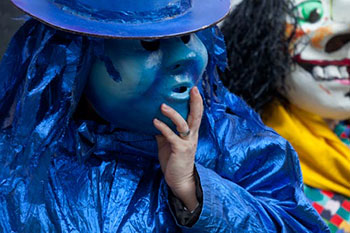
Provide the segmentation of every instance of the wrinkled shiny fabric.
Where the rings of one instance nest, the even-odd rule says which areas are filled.
[[[215,67],[224,56],[224,50],[216,48],[212,43],[223,41],[215,28],[201,32],[200,37],[213,37],[205,42],[209,52],[210,60],[203,83],[199,87],[204,99],[205,110],[200,131],[196,161],[196,165],[203,191],[203,208],[199,219],[191,229],[178,225],[168,205],[168,188],[164,180],[157,157],[157,146],[154,137],[118,130],[116,127],[72,116],[82,95],[89,66],[93,57],[94,40],[84,37],[71,35],[51,29],[30,19],[16,34],[0,66],[0,122],[2,130],[0,136],[0,232],[226,232],[328,232],[327,227],[307,201],[302,191],[302,181],[299,163],[296,154],[289,144],[272,130],[264,126],[259,117],[236,96],[227,92],[215,76]],[[208,82],[218,88],[212,90]]]

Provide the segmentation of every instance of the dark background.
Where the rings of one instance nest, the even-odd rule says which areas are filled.
[[[23,23],[24,21],[17,18],[23,18],[24,14],[15,8],[10,1],[11,0],[0,0],[0,61],[7,47],[10,40],[13,35]]]

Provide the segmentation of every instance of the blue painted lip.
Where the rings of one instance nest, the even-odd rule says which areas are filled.
[[[193,86],[193,84],[188,82],[184,83],[180,83],[176,86],[174,86],[170,95],[167,99],[169,100],[180,101],[188,101],[190,97],[190,91]]]
[[[222,20],[229,13],[230,4],[230,0],[193,0],[191,8],[183,14],[176,17],[166,18],[160,21],[144,23],[123,23],[112,21],[100,20],[96,18],[92,19],[68,12],[59,7],[51,0],[11,0],[13,4],[21,10],[38,20],[55,28],[73,33],[82,34],[92,36],[108,38],[131,39],[162,38],[167,38],[187,34],[208,28]]]

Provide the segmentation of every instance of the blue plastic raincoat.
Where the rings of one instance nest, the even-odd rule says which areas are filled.
[[[94,54],[102,54],[97,40],[56,31],[30,19],[14,37],[0,66],[0,123],[1,127],[0,142],[0,232],[202,232],[328,232],[327,227],[307,201],[302,191],[302,181],[298,158],[289,143],[263,124],[257,115],[233,94],[228,93],[214,77],[216,65],[223,66],[225,58],[222,38],[214,27],[199,34],[209,52],[210,60],[201,89],[206,107],[201,125],[196,162],[204,197],[201,215],[193,227],[189,228],[178,225],[168,205],[167,187],[158,162],[156,141],[153,137],[135,134],[93,121],[83,120],[73,115],[82,94],[86,79]]]

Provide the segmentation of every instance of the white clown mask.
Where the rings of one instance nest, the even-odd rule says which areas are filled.
[[[287,89],[287,97],[291,103],[308,112],[316,114],[324,118],[338,120],[350,118],[350,15],[350,0],[295,0],[296,9],[295,9],[298,19],[298,27],[296,32],[294,58],[296,64],[292,69],[290,76],[286,79]]]

